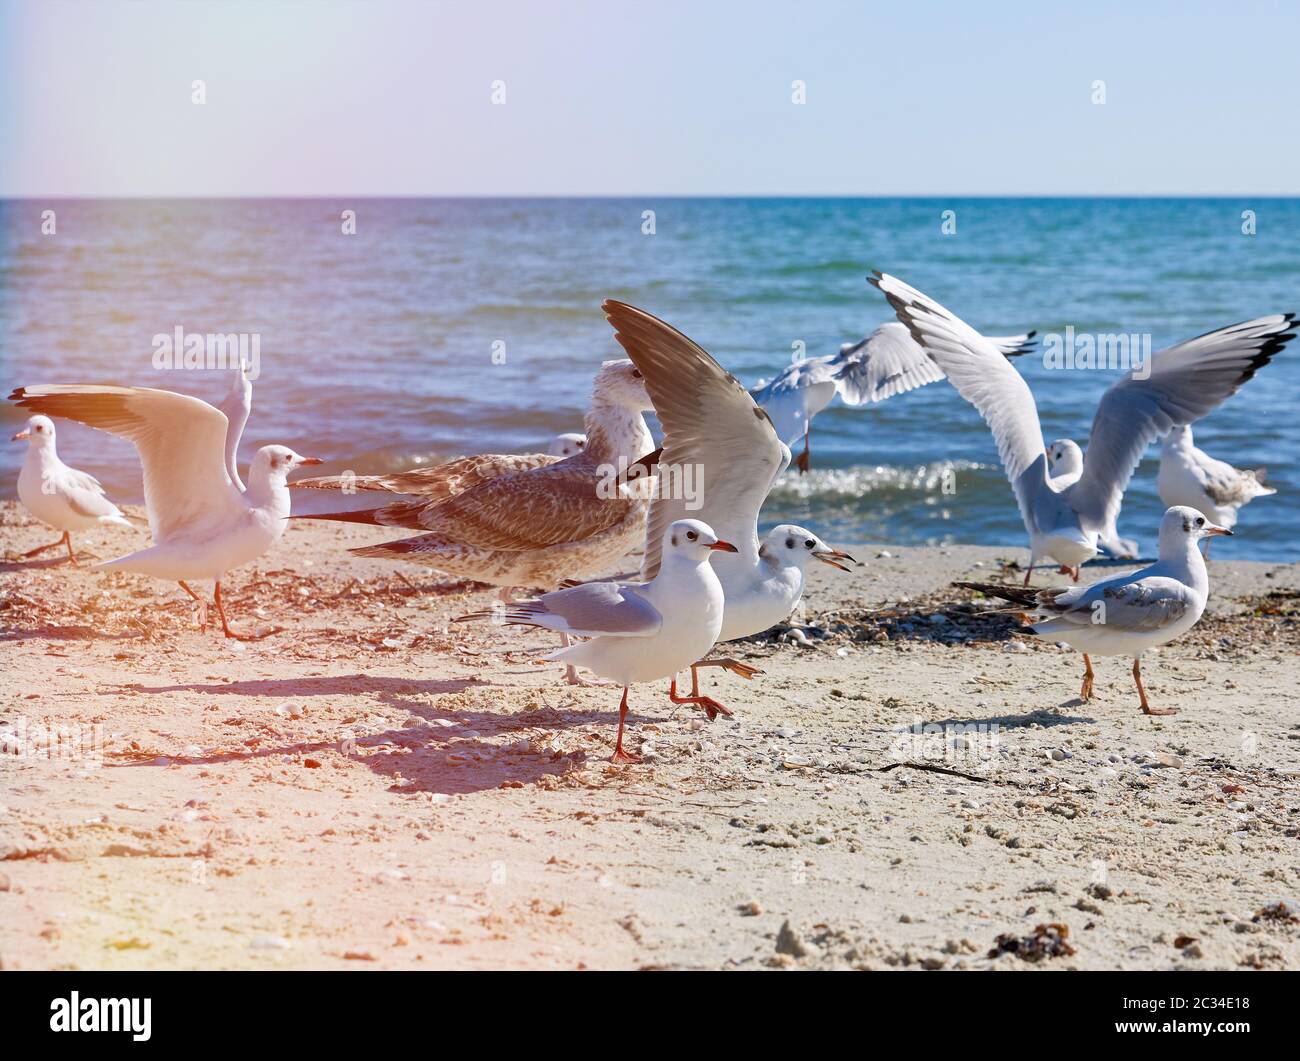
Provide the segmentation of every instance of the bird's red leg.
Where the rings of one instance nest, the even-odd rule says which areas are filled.
[[[1094,676],[1094,672],[1089,655],[1083,652],[1083,657],[1085,664],[1085,673],[1080,693],[1081,698],[1086,701],[1092,699]]]
[[[806,424],[804,435],[804,448],[802,452],[796,460],[796,465],[802,474],[808,473],[810,466],[810,424]]]
[[[37,547],[22,554],[23,559],[27,559],[33,557],[66,543],[69,537],[68,532],[64,532],[63,536],[59,539],[51,543]]]
[[[1135,658],[1132,672],[1139,692],[1141,709],[1144,714],[1155,716],[1164,716],[1176,714],[1177,708],[1157,709],[1150,708],[1141,678],[1139,659]]]
[[[1076,584],[1080,579],[1080,569],[1081,565],[1075,565],[1073,572],[1073,580]]]
[[[278,628],[274,628],[262,634],[241,634],[232,630],[227,621],[222,602],[220,580],[214,582],[214,599],[221,621],[224,635],[228,638],[244,641],[259,640],[277,631]]]
[[[709,720],[713,721],[720,714],[732,718],[732,712],[722,704],[710,697],[699,695],[698,690],[698,678],[695,667],[692,665],[693,691],[692,696],[678,697],[675,678],[671,682],[669,695],[670,701],[675,704],[688,704],[697,706],[704,710]]]
[[[201,631],[206,631],[208,624],[208,611],[206,602],[183,580],[178,580],[178,583],[185,592],[198,604],[198,613],[197,620]]]
[[[70,532],[65,531],[63,535],[62,542],[67,548],[69,561],[75,566],[79,566],[72,545],[70,537]]]
[[[620,705],[618,730],[615,750],[611,758],[611,762],[633,764],[641,762],[641,757],[625,752],[622,743],[624,728],[624,723],[628,708],[628,687],[624,686]]]

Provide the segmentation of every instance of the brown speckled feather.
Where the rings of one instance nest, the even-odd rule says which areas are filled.
[[[290,484],[299,487],[339,491],[347,489],[385,491],[412,496],[419,499],[399,501],[369,509],[302,517],[333,519],[420,530],[434,525],[426,521],[433,510],[446,501],[482,483],[503,475],[529,471],[557,463],[561,458],[545,454],[510,455],[500,454],[484,454],[450,461],[436,467],[418,468],[390,475],[317,477]]]
[[[424,512],[420,524],[433,535],[486,549],[516,551],[531,550],[590,538],[624,521],[639,502],[625,497],[606,498],[598,495],[599,476],[597,461],[584,452],[557,463],[484,481]]]

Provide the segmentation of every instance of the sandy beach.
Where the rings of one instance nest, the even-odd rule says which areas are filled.
[[[494,592],[417,567],[349,557],[345,548],[395,536],[373,528],[295,521],[272,554],[232,575],[226,593],[237,628],[284,628],[248,645],[200,631],[178,586],[17,555],[56,536],[6,501],[0,587],[4,665],[0,807],[0,961],[5,969],[593,968],[1266,969],[1300,966],[1300,925],[1275,903],[1300,901],[1300,567],[1214,559],[1209,612],[1192,633],[1143,660],[1152,703],[1181,709],[1169,719],[1141,716],[1125,659],[1099,660],[1096,699],[1079,700],[1080,656],[1014,632],[1018,623],[949,583],[1019,577],[1002,563],[1026,560],[1025,548],[914,548],[838,542],[866,563],[852,572],[814,571],[800,626],[736,645],[733,655],[764,670],[753,682],[707,670],[705,688],[736,713],[711,724],[652,685],[633,689],[629,748],[645,756],[641,766],[610,765],[618,690],[566,688],[558,665],[531,660],[551,636],[491,626],[449,627],[450,617],[488,605]],[[79,535],[77,546],[104,560],[143,544],[144,530]],[[1090,564],[1091,581],[1120,568]]]

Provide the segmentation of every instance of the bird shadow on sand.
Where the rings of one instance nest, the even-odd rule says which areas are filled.
[[[37,628],[24,630],[7,630],[0,633],[0,642],[38,640],[63,641],[96,641],[107,640],[112,641],[131,640],[140,636],[134,632],[125,632],[111,633],[95,627],[83,626],[45,626]]]
[[[481,679],[425,679],[368,675],[356,673],[347,675],[294,677],[279,679],[253,679],[221,683],[191,683],[151,686],[136,682],[123,684],[120,688],[134,692],[151,694],[190,692],[217,695],[288,697],[336,696],[348,694],[383,694],[396,692],[441,694],[462,692],[466,689],[489,684]]]
[[[939,720],[926,720],[921,724],[950,728],[977,726],[987,727],[996,726],[1000,729],[1016,729],[1036,725],[1046,728],[1074,725],[1095,725],[1097,720],[1092,716],[1060,713],[1049,709],[1040,709],[1026,713],[994,715],[980,718],[970,717],[963,718],[951,717]],[[1061,708],[1084,706],[1085,702],[1077,697],[1062,704]]]
[[[390,792],[420,801],[432,794],[455,795],[531,785],[547,777],[560,778],[593,759],[603,759],[611,753],[618,716],[612,700],[610,709],[592,710],[572,700],[555,707],[542,706],[519,712],[466,709],[456,703],[443,707],[420,698],[491,686],[481,679],[430,680],[352,675],[149,686],[134,682],[120,687],[136,693],[164,694],[177,692],[279,698],[369,694],[390,709],[407,714],[409,723],[366,732],[364,722],[340,723],[338,735],[330,739],[250,738],[257,743],[248,749],[201,756],[173,756],[115,764],[120,768],[200,767],[260,760],[297,762],[297,767],[311,772],[307,758],[331,769],[340,758],[359,762],[390,783]],[[575,746],[570,740],[563,751],[553,748],[545,736],[582,727],[595,727]],[[629,713],[629,723],[655,722],[670,714],[646,702],[647,711]],[[274,718],[275,728],[292,728],[296,720]]]
[[[23,560],[19,559],[6,559],[0,562],[0,573],[4,573],[37,570],[43,570],[66,566],[72,566],[66,556],[52,558]]]

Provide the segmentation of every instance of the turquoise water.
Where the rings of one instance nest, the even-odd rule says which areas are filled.
[[[464,453],[534,450],[553,433],[578,429],[592,377],[601,360],[621,354],[598,307],[609,296],[640,305],[684,330],[749,385],[785,366],[796,341],[815,357],[891,318],[883,298],[863,281],[870,268],[894,272],[987,332],[1149,332],[1155,348],[1260,314],[1300,310],[1300,200],[1032,200],[662,199],[631,200],[472,200],[8,201],[0,206],[0,383],[117,382],[181,390],[217,401],[227,385],[216,373],[154,369],[152,337],[180,326],[189,332],[258,333],[262,365],[241,458],[272,441],[332,459],[326,469],[365,472]],[[799,520],[834,539],[922,543],[967,542],[1024,547],[1026,537],[987,428],[948,384],[942,382],[867,409],[832,406],[814,424],[814,474],[788,480],[769,501],[765,521]],[[1300,560],[1300,480],[1292,466],[1299,438],[1300,341],[1197,427],[1197,444],[1240,467],[1268,466],[1279,495],[1249,505],[1224,557]],[[1033,354],[1016,362],[1035,392],[1046,436],[1085,439],[1096,400],[1118,372],[1050,370]],[[61,452],[68,462],[95,473],[121,501],[140,498],[139,468],[130,445],[71,425],[60,427]],[[1153,448],[1126,495],[1120,530],[1151,550],[1159,513]],[[0,490],[12,498],[22,447],[0,448]],[[54,209],[57,234],[41,235],[42,210]],[[1255,211],[1257,235],[1242,235],[1242,210]],[[356,211],[356,235],[341,233],[343,210]],[[940,489],[948,461],[956,468],[954,493]],[[940,231],[945,210],[956,211],[956,235]],[[23,418],[6,407],[6,439]],[[647,210],[654,211],[654,235],[642,233]]]

